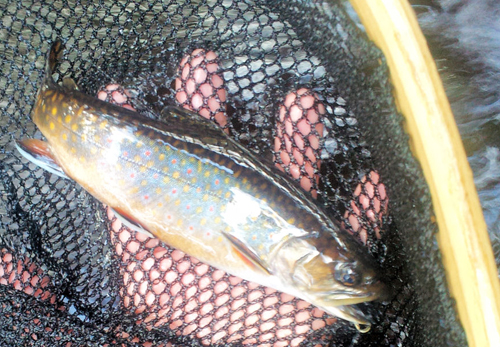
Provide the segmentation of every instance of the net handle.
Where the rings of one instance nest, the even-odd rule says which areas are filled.
[[[416,16],[407,0],[350,0],[366,29],[368,35],[383,52],[386,57],[395,91],[396,102],[406,121],[407,132],[410,136],[410,146],[414,155],[419,161],[430,190],[439,230],[437,237],[447,275],[447,279],[451,294],[457,303],[458,314],[467,336],[469,347],[500,346],[500,283],[491,245],[472,174],[456,124],[434,61],[418,24]]]

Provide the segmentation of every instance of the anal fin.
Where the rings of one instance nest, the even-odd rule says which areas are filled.
[[[50,172],[63,178],[69,179],[69,178],[57,162],[50,150],[48,143],[40,140],[34,139],[25,139],[27,140],[15,141],[15,145],[20,154],[30,161],[44,169]]]

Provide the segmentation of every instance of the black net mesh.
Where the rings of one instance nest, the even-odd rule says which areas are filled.
[[[95,3],[84,1],[0,1],[0,112],[0,188],[2,199],[0,205],[0,344],[7,346],[119,346],[136,345],[151,346],[228,344],[274,346],[457,346],[466,344],[447,289],[436,241],[430,197],[422,175],[408,148],[408,141],[393,102],[384,59],[334,1],[244,1],[226,0],[154,2],[124,1]],[[77,184],[57,177],[26,161],[16,152],[12,139],[42,136],[29,118],[49,48],[56,37],[63,40],[67,49],[57,70],[59,77],[72,76],[83,91],[155,118],[165,105],[181,105],[217,122],[229,134],[262,157],[276,162],[354,235],[376,257],[395,293],[389,302],[366,304],[377,320],[369,333],[361,334],[350,324],[328,315],[304,301],[243,280],[206,265],[156,240],[128,230],[103,206]]]

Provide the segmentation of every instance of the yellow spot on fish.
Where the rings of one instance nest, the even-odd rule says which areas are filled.
[[[295,222],[295,219],[293,218],[289,218],[287,221],[287,223],[292,224],[296,223]]]
[[[78,125],[76,124],[72,124],[71,128],[73,131],[77,131],[78,129]]]
[[[197,160],[193,157],[190,157],[189,160],[189,162],[193,163]]]
[[[247,224],[245,225],[244,225],[243,229],[246,231],[250,230],[250,226]]]
[[[86,157],[80,156],[79,160],[81,161],[79,162],[83,162],[82,163],[86,161],[85,158]]]
[[[184,193],[185,192],[188,192],[190,187],[187,185],[186,184],[183,188]]]
[[[65,142],[67,139],[67,134],[65,133],[62,134],[62,138]]]
[[[160,207],[162,207],[164,205],[160,202],[158,202],[157,206]]]
[[[206,171],[204,174],[205,177],[209,177],[210,175],[210,171]]]
[[[229,198],[231,195],[231,191],[230,193],[229,191],[225,193],[225,198]]]
[[[54,115],[56,115],[58,110],[57,109],[56,107],[53,107],[51,111],[52,115],[56,116]]]
[[[242,180],[242,184],[246,184],[248,181],[248,179],[247,178],[243,178]]]
[[[152,161],[148,161],[150,162],[147,162],[146,166],[149,168],[151,168],[154,164],[154,162]]]
[[[101,129],[105,129],[107,125],[108,122],[105,120],[103,121],[99,124],[99,128]]]
[[[71,136],[71,140],[74,142],[76,142],[77,141],[76,136],[77,135],[72,134]]]
[[[241,170],[234,172],[233,177],[238,178],[240,176],[241,172]]]
[[[223,240],[222,236],[219,236],[217,239],[218,242],[222,242]]]
[[[204,210],[200,207],[199,206],[196,210],[197,215],[198,214],[202,212]]]
[[[197,182],[197,178],[195,177],[194,176],[191,180],[191,183],[194,184]]]
[[[264,245],[262,244],[261,243],[258,247],[259,250],[263,250],[264,249]]]
[[[202,199],[203,201],[207,201],[209,197],[207,194],[205,194]]]
[[[266,183],[262,183],[264,184],[261,184],[260,188],[261,190],[265,190],[267,188],[267,184]]]
[[[183,220],[180,219],[177,221],[177,225],[180,226],[183,224]]]
[[[129,194],[135,194],[139,192],[139,187],[133,187],[129,190]]]
[[[44,103],[42,107],[42,112],[44,112],[45,114],[46,110],[46,106]]]
[[[178,172],[174,172],[172,175],[172,176],[174,179],[178,179],[180,177],[180,173]]]
[[[142,186],[146,186],[148,184],[147,180],[142,180],[141,183]]]
[[[139,170],[141,173],[147,172],[146,171],[147,168],[143,166],[141,166]]]
[[[90,151],[92,155],[93,154],[96,154],[97,152],[97,148],[95,147],[91,147]]]
[[[221,222],[221,218],[220,217],[216,217],[214,220],[214,224],[215,223],[217,224]]]
[[[86,135],[84,134],[81,135],[81,140],[82,142],[86,142]]]
[[[68,123],[72,122],[71,121],[71,116],[69,115],[68,114],[65,118],[65,122]]]
[[[143,145],[144,144],[140,141],[139,140],[136,144],[137,149],[138,148],[141,148]]]
[[[227,177],[224,179],[224,183],[227,184],[231,183],[230,182],[230,178],[228,177]]]
[[[185,159],[181,160],[181,166],[185,166],[186,165],[186,161],[184,160]]]
[[[159,155],[159,160],[161,161],[165,159],[165,153],[164,155],[163,153]]]
[[[72,154],[75,154],[76,153],[76,149],[73,147],[72,146],[70,150]]]
[[[166,171],[167,173],[169,169],[168,168],[168,167],[164,167],[163,166],[162,171],[166,173]]]
[[[76,115],[78,117],[80,117],[83,112],[84,108],[84,106],[82,106],[77,110]],[[91,118],[91,121],[95,121],[96,120]]]
[[[177,206],[179,206],[181,202],[179,199],[177,200],[173,203]]]
[[[140,162],[141,158],[139,155],[135,155],[137,156],[134,156],[134,161],[136,162]]]
[[[57,119],[59,123],[62,123],[62,117],[60,116],[59,115]]]
[[[55,124],[52,122],[50,122],[49,126],[51,130],[54,130],[55,128]]]
[[[94,135],[94,140],[95,142],[99,142],[100,140],[100,136],[98,135]]]
[[[165,195],[164,198],[165,201],[168,202],[170,201],[170,196],[169,195]]]
[[[161,194],[162,191],[161,188],[157,187],[159,188],[156,188],[155,192],[158,194]]]
[[[206,219],[204,218],[203,217],[200,221],[200,225],[205,225],[206,223]]]
[[[225,228],[225,232],[231,232],[232,231],[231,227],[228,226]]]
[[[170,179],[168,176],[166,176],[163,178],[163,182],[165,183],[169,183]]]
[[[220,211],[223,212],[226,210],[226,205],[221,205],[220,207]]]

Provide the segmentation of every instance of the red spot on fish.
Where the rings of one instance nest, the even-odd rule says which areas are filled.
[[[151,155],[151,151],[147,150],[145,153],[146,156],[150,156]]]
[[[200,193],[202,190],[199,186],[196,190],[197,193]]]
[[[167,215],[167,219],[170,220],[172,219],[172,216],[171,215]]]
[[[176,189],[172,189],[172,194],[176,194],[177,190]]]
[[[107,141],[108,143],[112,143],[113,140],[111,138],[107,138]],[[124,152],[125,153],[125,152]],[[125,154],[124,154],[125,155]]]
[[[209,236],[212,234],[210,232],[206,232],[206,235]]]
[[[153,176],[153,178],[157,179],[159,176],[156,172]]]
[[[192,230],[190,231],[194,230],[193,226],[191,226],[190,225],[189,230]]]
[[[273,238],[273,234],[272,232],[269,236],[270,240],[271,239]]]
[[[124,151],[123,154],[123,156],[127,157],[128,156],[128,152],[126,151]]]
[[[189,174],[193,173],[192,172],[192,169],[188,169],[187,172]]]
[[[187,204],[186,209],[190,209],[190,205],[188,205]]]
[[[171,163],[174,164],[176,164],[177,160],[176,159],[172,159]]]
[[[147,196],[146,194],[144,197],[145,200],[148,200],[149,198],[148,194]]]
[[[133,174],[132,172],[130,175],[131,178],[134,178],[135,176],[134,172]]]
[[[219,179],[216,179],[215,182],[216,186],[217,185],[220,183]]]
[[[214,207],[212,206],[210,206],[209,209],[210,212],[213,212],[214,211]]]

